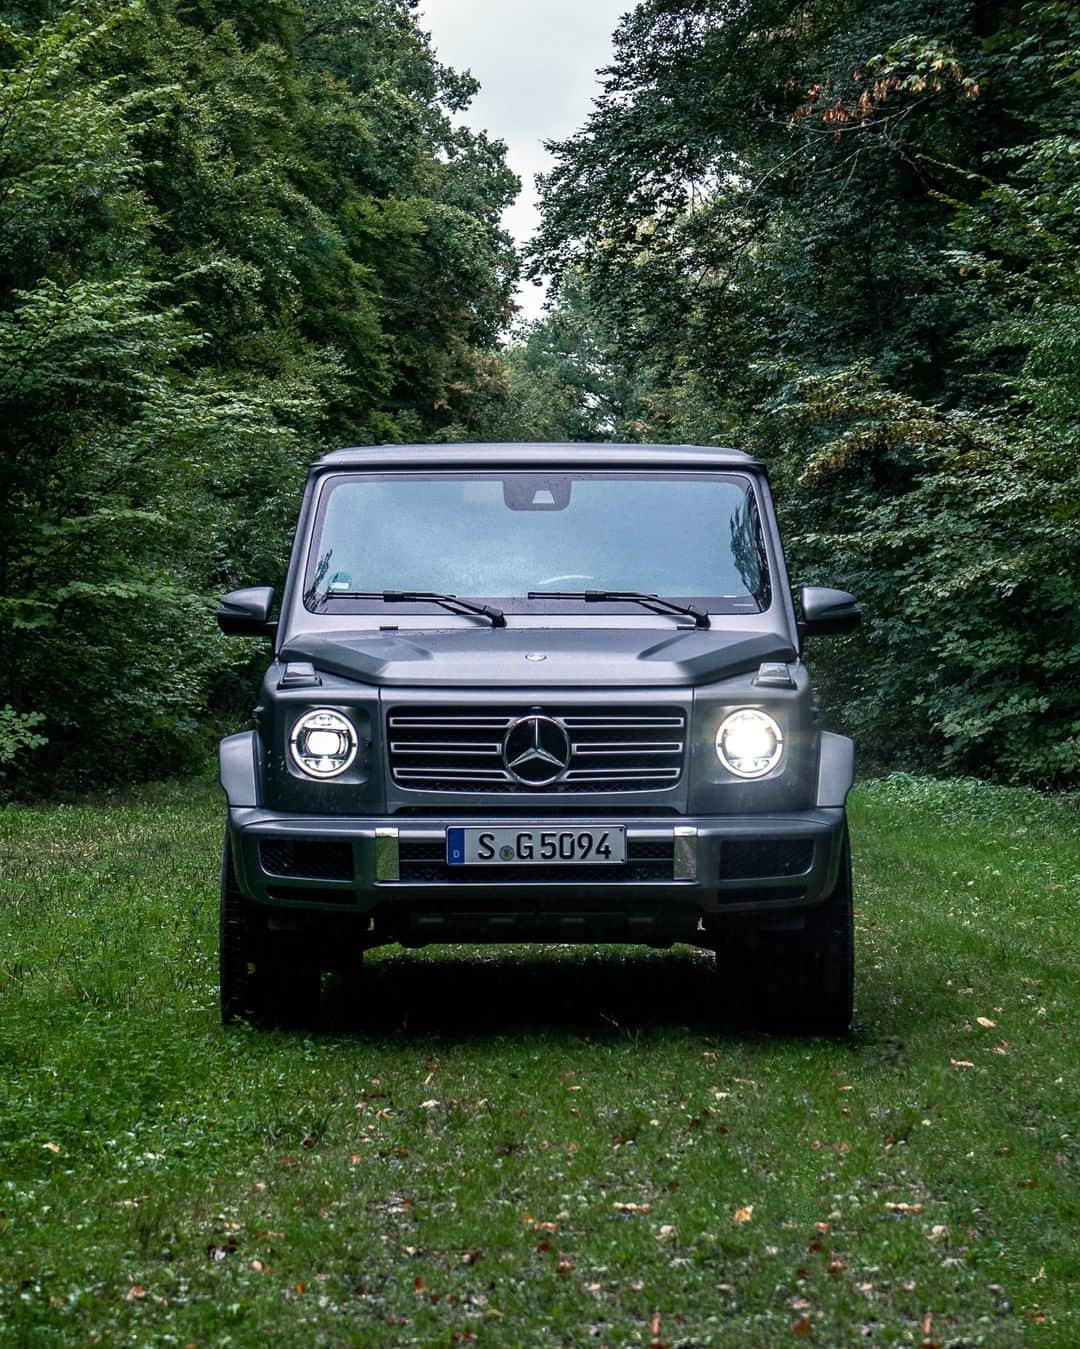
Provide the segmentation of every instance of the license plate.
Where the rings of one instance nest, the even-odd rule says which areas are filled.
[[[451,865],[534,866],[578,864],[623,864],[626,858],[625,829],[621,827],[526,827],[460,828],[447,829],[447,862]]]

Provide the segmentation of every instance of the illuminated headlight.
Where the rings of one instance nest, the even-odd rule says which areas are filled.
[[[339,775],[347,770],[355,758],[358,747],[358,737],[352,724],[343,714],[327,709],[316,709],[301,716],[294,725],[290,738],[290,747],[293,759],[302,772],[315,778],[331,778]]]
[[[783,734],[777,722],[765,712],[747,708],[733,712],[723,721],[716,734],[716,751],[721,762],[731,773],[744,778],[757,778],[765,775],[779,763],[783,753]]]

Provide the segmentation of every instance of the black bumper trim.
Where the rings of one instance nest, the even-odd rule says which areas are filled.
[[[431,822],[287,815],[258,809],[233,809],[229,817],[239,883],[249,898],[264,905],[318,907],[320,894],[327,911],[345,907],[368,915],[393,904],[421,905],[433,914],[488,910],[497,891],[504,911],[588,911],[593,904],[642,914],[689,905],[702,914],[807,906],[829,894],[837,877],[844,818],[842,807],[776,815],[698,817],[670,825],[651,818],[625,819],[630,862],[624,876],[601,875],[594,869],[529,869],[527,874],[453,875],[442,860],[446,829]],[[264,839],[298,839],[309,849],[323,843],[345,844],[352,852],[352,880],[268,876],[261,863]],[[295,901],[288,898],[292,884],[298,891]],[[769,876],[769,856],[778,858]],[[487,824],[482,815],[469,823]]]

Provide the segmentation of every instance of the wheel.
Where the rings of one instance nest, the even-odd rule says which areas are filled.
[[[796,1034],[840,1035],[850,1030],[853,1010],[854,946],[851,861],[848,834],[845,826],[838,879],[832,893],[806,913],[802,927],[790,930],[771,930],[759,925],[745,932],[734,951],[731,943],[725,943],[724,955],[738,970],[739,983],[761,1021],[770,1028]]]
[[[232,861],[230,841],[226,835],[222,854],[219,932],[219,975],[221,1020],[226,1025],[245,1018],[254,1019],[257,1014],[255,994],[253,924],[249,905],[237,885]]]
[[[276,934],[269,932],[237,885],[229,840],[226,836],[222,857],[219,939],[219,972],[221,1019],[225,1025],[244,1019],[256,1025],[307,1026],[315,1021],[319,1007],[322,970],[311,949],[290,933]]]

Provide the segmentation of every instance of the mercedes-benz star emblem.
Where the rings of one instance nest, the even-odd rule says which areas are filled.
[[[571,749],[569,736],[561,723],[545,715],[531,714],[517,719],[508,728],[503,742],[502,755],[504,764],[514,779],[523,785],[537,787],[549,785],[562,776],[570,763]]]

